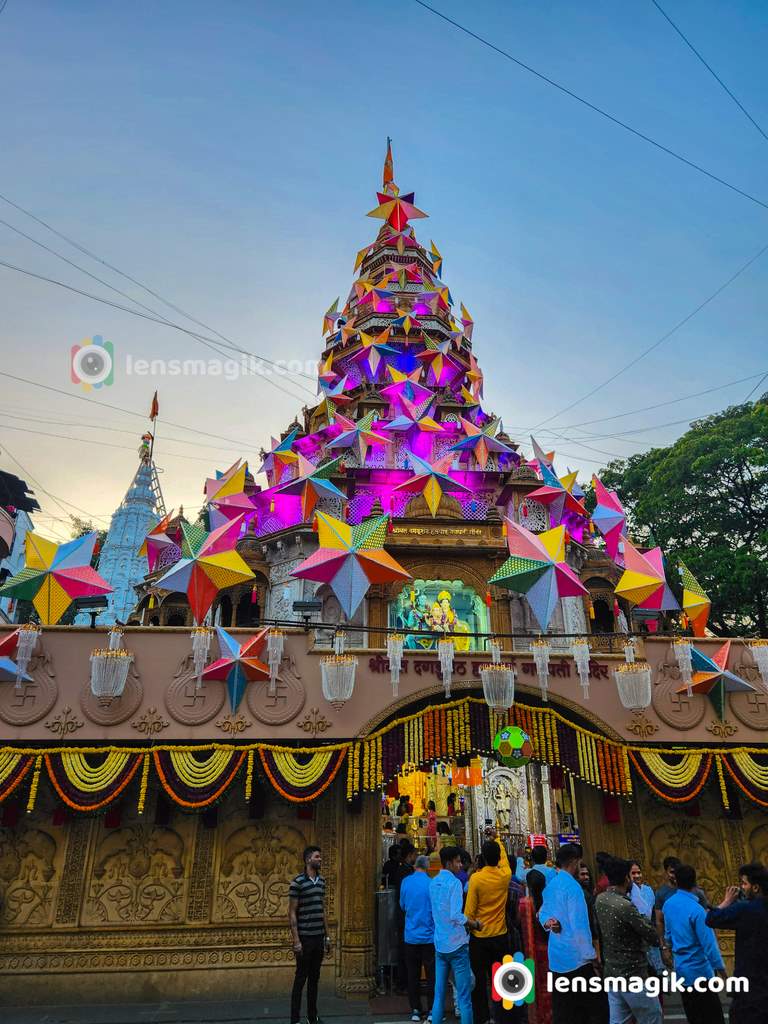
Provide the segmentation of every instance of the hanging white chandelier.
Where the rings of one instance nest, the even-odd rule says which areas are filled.
[[[548,702],[548,688],[549,660],[551,652],[551,648],[549,643],[545,638],[541,638],[532,642],[531,649],[536,667],[540,688],[542,701]]]
[[[400,634],[395,633],[387,635],[387,655],[390,667],[390,674],[393,696],[397,697],[399,693],[399,683],[402,666],[402,661],[404,646],[404,637]]]
[[[338,712],[351,697],[354,689],[358,659],[351,656],[335,654],[321,659],[321,679],[323,696]]]
[[[91,676],[90,681],[91,691],[101,706],[108,707],[114,699],[119,698],[124,691],[131,662],[133,661],[133,653],[121,648],[97,649],[92,651],[90,659],[91,667]]]
[[[589,677],[591,653],[588,640],[584,638],[575,638],[572,642],[571,647],[571,651],[579,678],[583,697],[585,700],[589,699],[590,691],[590,684]]]
[[[445,693],[448,699],[451,695],[451,687],[455,648],[452,640],[446,639],[442,639],[437,642],[437,647]]]
[[[635,638],[629,637],[624,641],[623,650],[626,664],[631,664],[635,662],[636,658]]]
[[[191,633],[192,644],[193,664],[195,676],[196,689],[200,689],[202,685],[202,673],[206,665],[210,648],[213,632],[211,628],[207,626],[194,626]]]
[[[339,656],[343,655],[345,653],[346,643],[346,634],[344,631],[340,631],[334,634],[333,643],[334,653]]]
[[[15,687],[20,692],[23,688],[23,681],[32,656],[42,632],[41,628],[37,624],[28,623],[20,626],[18,631],[15,658],[17,669]]]
[[[652,671],[650,666],[645,662],[637,662],[623,665],[614,671],[614,678],[617,686],[619,698],[624,708],[633,711],[644,710],[650,706],[652,697],[651,688]]]
[[[681,678],[686,686],[686,693],[688,697],[692,696],[692,646],[691,641],[686,637],[676,638],[673,642],[673,650],[677,663]]]
[[[492,663],[480,667],[480,672],[485,700],[488,705],[493,711],[500,712],[507,711],[514,703],[516,673],[513,666],[500,663]]]
[[[267,637],[267,647],[268,663],[270,674],[270,681],[268,690],[268,694],[273,697],[276,692],[276,683],[284,651],[284,633],[279,629],[273,628],[269,630]]]
[[[756,665],[760,674],[764,687],[768,690],[768,640],[762,639],[757,639],[749,641],[749,648]]]
[[[110,650],[116,650],[121,648],[124,634],[123,630],[118,626],[114,626],[109,630],[108,637],[109,637],[108,646]]]
[[[489,641],[489,651],[491,655],[491,660],[493,664],[500,664],[502,659],[502,645],[500,641],[494,639]]]

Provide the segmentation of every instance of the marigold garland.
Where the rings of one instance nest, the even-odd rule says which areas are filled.
[[[148,783],[151,754],[147,753],[143,758],[142,772],[137,810],[140,815],[144,813]]]
[[[42,756],[38,756],[35,761],[33,777],[26,808],[26,813],[31,813],[34,808],[39,785],[42,762]]]

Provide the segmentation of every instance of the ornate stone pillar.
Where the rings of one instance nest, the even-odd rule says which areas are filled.
[[[377,886],[380,839],[377,794],[365,794],[362,798],[361,814],[350,814],[346,808],[342,811],[342,838],[339,862],[343,867],[343,885],[339,886],[340,906],[337,994],[349,997],[368,997],[375,987],[375,951],[374,946],[375,894]]]

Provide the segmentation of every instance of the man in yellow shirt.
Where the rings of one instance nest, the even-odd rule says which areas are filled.
[[[493,831],[488,830],[480,851],[485,865],[470,876],[464,913],[471,919],[479,919],[483,930],[470,936],[469,950],[471,967],[476,980],[472,996],[474,1024],[484,1024],[491,1020],[488,999],[488,987],[491,983],[493,965],[502,961],[504,955],[511,952],[506,915],[510,881],[512,872],[506,852]],[[500,1009],[499,1019],[515,1019],[513,1010],[511,1015],[501,1010],[500,1004],[493,1004]]]

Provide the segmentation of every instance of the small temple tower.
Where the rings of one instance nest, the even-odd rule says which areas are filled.
[[[114,592],[108,596],[109,608],[98,617],[101,624],[125,623],[136,602],[135,585],[142,581],[146,573],[146,559],[138,553],[147,533],[166,513],[152,450],[152,435],[148,433],[142,437],[139,452],[140,459],[138,468],[121,504],[114,513],[99,559],[99,572],[113,588]]]

